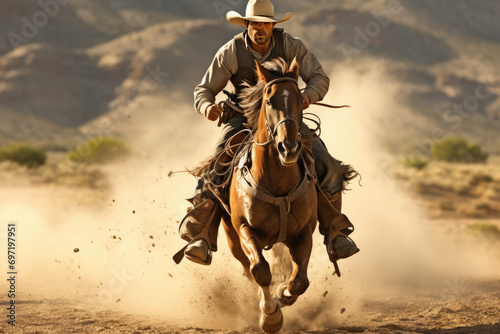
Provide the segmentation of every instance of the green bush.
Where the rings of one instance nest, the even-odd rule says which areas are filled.
[[[47,158],[46,153],[42,148],[36,148],[32,147],[25,143],[15,143],[5,147],[0,147],[0,162],[8,160],[23,165],[30,167],[37,167],[45,164]]]
[[[482,183],[490,183],[494,181],[494,179],[491,175],[481,172],[473,174],[470,178],[470,184],[473,185],[478,185]]]
[[[477,223],[475,224],[469,225],[467,228],[470,233],[474,235],[486,238],[493,240],[500,241],[500,229],[495,225],[487,223]]]
[[[449,137],[437,142],[433,145],[431,154],[434,159],[449,162],[458,162],[477,163],[484,162],[488,159],[488,154],[484,153],[481,148],[477,145],[469,142],[463,138],[457,137]]]
[[[425,159],[418,156],[407,156],[403,161],[403,165],[406,167],[410,168],[414,168],[418,170],[420,170],[426,167],[428,163],[429,162]]]
[[[125,156],[129,154],[129,147],[120,139],[108,137],[104,137],[102,138],[93,138],[84,143],[84,144],[69,152],[67,156],[68,160],[74,163],[103,163],[112,161]]]

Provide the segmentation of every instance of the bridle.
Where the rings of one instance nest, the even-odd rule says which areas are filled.
[[[263,146],[275,143],[275,139],[279,126],[285,123],[292,122],[296,124],[299,131],[299,141],[302,135],[300,132],[302,121],[300,125],[292,118],[288,116],[282,119],[277,123],[273,129],[269,125],[268,117],[266,112],[265,122],[266,126],[268,132],[269,140],[263,143],[254,142],[258,145]],[[271,86],[280,82],[293,82],[298,88],[298,82],[296,79],[289,77],[279,77],[281,78],[274,79],[268,82],[263,89],[265,91]],[[266,98],[265,103],[270,105],[270,100]]]

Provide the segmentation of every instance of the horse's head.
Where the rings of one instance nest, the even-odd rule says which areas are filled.
[[[297,83],[299,72],[298,64],[295,58],[289,68],[282,71],[283,73],[279,75],[275,75],[270,71],[256,62],[257,66],[257,74],[259,81],[265,81],[264,89],[262,97],[262,103],[259,121],[259,128],[264,127],[267,131],[268,141],[275,146],[279,154],[279,159],[283,165],[293,164],[297,161],[302,145],[300,133],[300,129],[302,122],[303,110],[302,108],[303,98]]]

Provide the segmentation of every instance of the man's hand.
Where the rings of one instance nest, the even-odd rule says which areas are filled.
[[[207,108],[205,112],[205,116],[211,121],[214,121],[218,119],[221,115],[223,111],[217,104],[213,104]]]
[[[302,93],[303,101],[303,106],[302,104],[303,110],[304,110],[308,108],[310,104],[310,101],[308,95],[304,93]]]

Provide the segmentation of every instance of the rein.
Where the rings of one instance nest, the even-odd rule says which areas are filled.
[[[324,103],[314,102],[316,103],[312,103],[312,104],[324,107],[336,109],[343,108],[350,108],[350,106],[348,105],[336,106]]]
[[[275,206],[279,208],[279,231],[276,241],[265,249],[270,249],[274,243],[286,241],[288,226],[288,214],[290,213],[291,203],[305,193],[309,187],[311,180],[315,180],[313,172],[309,168],[303,155],[308,153],[301,153],[299,159],[303,166],[303,174],[302,178],[288,194],[284,196],[275,196],[269,191],[258,184],[252,175],[245,160],[248,156],[242,158],[239,167],[239,183],[247,194],[257,199]],[[286,117],[280,120],[272,130],[269,124],[266,112],[265,118],[267,131],[270,139],[264,143],[258,143],[255,138],[254,144],[264,146],[275,142],[274,138],[278,130],[279,126],[287,122],[291,122],[298,123],[290,117]],[[270,81],[264,86],[264,91],[273,85],[282,82],[293,82],[298,86],[297,80],[289,77],[282,77]],[[316,119],[309,117],[304,117],[304,113],[302,117],[316,124],[316,127],[310,136],[313,138],[315,132],[319,131],[320,127],[320,119],[315,115]],[[300,132],[301,126],[298,126],[300,140],[304,134]]]

